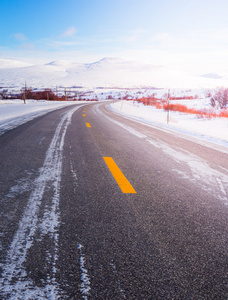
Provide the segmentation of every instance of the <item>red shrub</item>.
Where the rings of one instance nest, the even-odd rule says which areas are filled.
[[[193,108],[189,108],[185,105],[180,104],[176,103],[176,104],[169,103],[169,105],[162,100],[154,97],[144,97],[139,99],[135,99],[134,102],[137,101],[138,103],[142,103],[145,105],[155,106],[158,109],[162,109],[162,108],[167,111],[168,109],[171,111],[181,112],[182,113],[193,114],[197,115],[198,118],[208,118],[223,117],[228,118],[228,110],[226,109],[220,110],[222,111],[218,114],[216,113],[214,109],[205,109],[197,110]],[[194,97],[190,96],[184,96],[184,98],[182,96],[181,99],[193,99],[194,99]],[[177,98],[179,97],[172,97],[174,98],[169,98],[172,99]],[[198,97],[196,94],[195,99],[196,98],[196,95]]]
[[[219,117],[221,117],[228,118],[228,110],[224,109],[220,112]]]
[[[187,106],[179,104],[171,104],[167,105],[169,104],[164,104],[163,107],[165,110],[169,110],[168,109],[172,111],[176,111],[183,112],[187,113],[188,111],[188,110]]]
[[[193,108],[188,108],[187,106],[179,104],[169,104],[169,110],[174,111],[183,112],[181,113],[195,114],[199,117],[197,118],[208,118],[217,117],[217,116],[216,112],[212,109],[207,109],[197,110]],[[168,104],[164,104],[163,107],[166,110],[168,110]]]

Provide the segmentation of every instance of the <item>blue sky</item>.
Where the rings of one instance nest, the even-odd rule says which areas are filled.
[[[0,5],[0,58],[6,58],[23,60],[32,63],[43,63],[60,59],[81,62],[92,62],[105,57],[125,57],[154,64],[187,69],[197,72],[225,72],[228,67],[228,0],[222,0],[38,0],[1,0]]]

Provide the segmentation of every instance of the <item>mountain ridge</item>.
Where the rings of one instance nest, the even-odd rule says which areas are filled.
[[[33,65],[29,65],[25,63],[20,64],[18,61],[0,59],[0,86],[12,86],[23,87],[25,82],[29,85],[37,88],[42,87],[47,87],[51,88],[59,85],[68,87],[73,86],[82,86],[86,88],[94,88],[98,87],[109,88],[142,88],[146,86],[161,88],[173,88],[214,87],[219,85],[224,86],[228,86],[228,79],[221,77],[215,81],[215,76],[202,76],[189,74],[186,72],[173,68],[145,63],[132,60],[115,57],[105,57],[97,61],[90,63],[79,63],[74,61],[56,60],[45,64]]]

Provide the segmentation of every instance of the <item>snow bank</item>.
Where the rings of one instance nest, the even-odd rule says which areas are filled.
[[[75,101],[69,102],[51,101],[39,100],[40,101],[32,100],[26,100],[26,104],[25,105],[23,100],[0,100],[0,122],[4,120],[6,120],[25,115],[32,113],[34,114],[35,112],[38,114],[41,112],[57,109],[63,107],[77,103],[79,102]],[[82,103],[81,101],[78,103]]]
[[[222,146],[228,147],[228,118],[200,119],[195,115],[169,111],[169,124],[167,124],[167,112],[161,109],[157,109],[152,106],[145,106],[133,101],[117,101],[113,103],[109,105],[114,111],[135,119],[168,129],[171,129],[177,131],[205,140],[209,141]],[[26,104],[24,104],[23,100],[0,100],[0,134],[6,131],[22,124],[36,117],[44,114],[50,111],[67,106],[75,104],[88,103],[85,101],[68,101],[64,102],[56,101],[46,101],[26,100]],[[193,107],[199,109],[201,109],[209,107],[209,99],[197,99],[195,100],[180,100],[180,103],[189,107]],[[172,103],[178,103],[178,100],[172,100]]]
[[[49,111],[55,110],[60,108],[79,103],[85,103],[85,101],[52,101],[38,100],[40,101],[32,100],[27,100],[25,105],[23,100],[0,100],[0,135],[7,131],[16,127],[33,119],[37,117],[45,114]]]
[[[168,112],[161,109],[157,109],[152,106],[144,106],[143,104],[132,101],[119,101],[109,105],[111,109],[126,116],[155,125],[160,127],[177,131],[205,140],[209,141],[218,145],[228,147],[228,119],[226,118],[205,119],[199,118],[195,115],[182,113],[171,111],[169,113],[169,121],[167,125]],[[190,107],[204,108],[208,106],[208,99],[198,99],[196,100],[180,100],[182,105],[186,105]],[[171,101],[177,103],[177,99],[176,101]]]

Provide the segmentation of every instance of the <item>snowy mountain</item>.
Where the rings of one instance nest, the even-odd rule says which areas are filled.
[[[220,79],[224,78],[220,75],[216,73],[207,73],[209,74],[204,74],[200,76],[202,77],[216,79]]]
[[[169,88],[190,88],[197,87],[204,88],[220,86],[228,86],[228,80],[223,78],[214,79],[214,76],[203,76],[189,75],[188,73],[178,70],[150,64],[133,61],[128,59],[114,58],[104,58],[93,63],[80,63],[60,60],[51,62],[43,65],[29,65],[15,61],[0,59],[0,87],[12,87],[19,88],[25,85],[25,81],[28,86],[39,88],[47,87],[52,88],[58,86],[68,87],[79,86],[90,88],[102,87],[105,88],[139,88],[146,87]]]
[[[30,64],[15,60],[3,59],[0,58],[0,69],[11,68],[18,68],[30,66]]]

